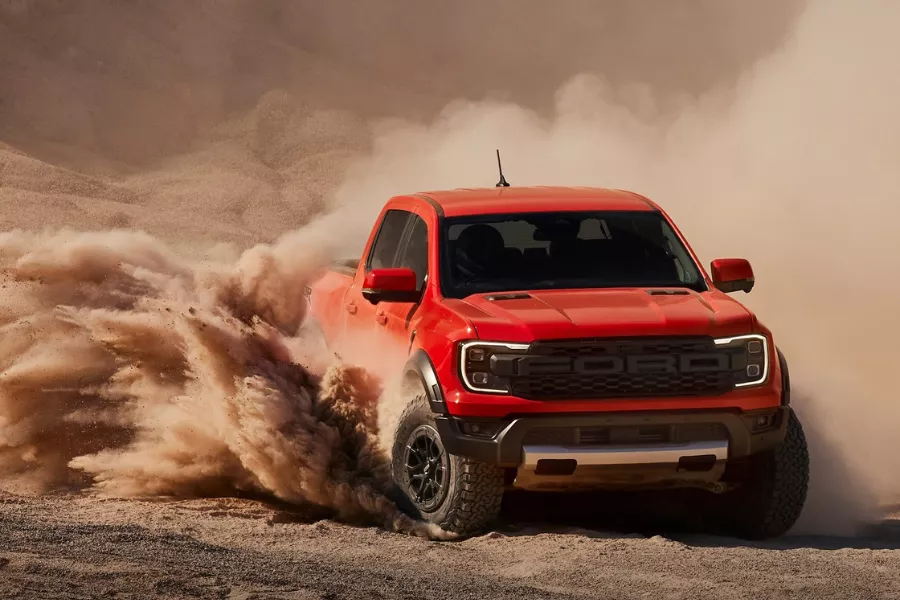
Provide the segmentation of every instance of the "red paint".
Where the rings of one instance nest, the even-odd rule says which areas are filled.
[[[717,282],[731,282],[754,277],[751,266],[744,259],[720,259],[712,262],[713,277],[705,271],[687,241],[666,213],[652,201],[631,192],[598,189],[549,187],[511,188],[446,191],[394,197],[387,202],[374,226],[354,275],[330,271],[312,286],[311,315],[319,322],[330,345],[339,352],[358,335],[377,336],[413,350],[424,349],[434,365],[451,414],[470,416],[502,416],[514,413],[539,413],[713,409],[756,410],[780,405],[781,373],[771,332],[740,302],[713,286]],[[640,288],[531,291],[529,298],[492,302],[477,294],[461,299],[442,298],[439,287],[438,214],[433,202],[438,204],[446,216],[545,211],[590,210],[659,210],[685,246],[711,289],[684,295],[652,296]],[[769,379],[764,385],[710,397],[642,398],[563,401],[533,401],[506,395],[471,393],[464,388],[459,377],[458,342],[471,339],[528,343],[538,339],[618,336],[699,335],[726,337],[750,333],[764,334],[769,340]],[[418,307],[415,302],[382,302],[373,306],[361,293],[374,285],[383,289],[409,290],[411,272],[400,269],[381,269],[365,273],[365,263],[384,214],[391,209],[403,209],[422,217],[428,228],[428,276]]]
[[[369,290],[376,290],[388,292],[411,292],[416,290],[416,276],[414,270],[407,268],[380,268],[371,270],[366,274],[364,279],[363,288]]]
[[[711,264],[712,278],[715,283],[727,283],[754,279],[754,274],[751,265],[746,259],[738,258],[723,258],[714,260]]]

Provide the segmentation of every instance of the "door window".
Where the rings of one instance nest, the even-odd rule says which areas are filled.
[[[421,290],[427,275],[428,267],[428,232],[427,225],[423,219],[414,213],[411,218],[407,243],[397,266],[410,268],[416,273],[417,283],[417,289]]]
[[[412,214],[402,210],[387,210],[377,234],[366,264],[366,271],[377,268],[390,268],[395,266],[398,251],[407,222]]]

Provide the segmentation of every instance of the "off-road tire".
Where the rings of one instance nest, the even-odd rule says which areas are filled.
[[[446,479],[448,488],[440,504],[426,512],[416,505],[410,495],[408,480],[405,467],[405,450],[411,435],[422,426],[431,427],[436,434],[435,417],[423,392],[410,401],[399,420],[392,450],[392,471],[402,509],[416,517],[436,524],[446,531],[464,535],[476,534],[490,525],[499,515],[504,489],[503,469],[492,465],[447,453],[448,475]]]
[[[740,488],[719,497],[720,505],[724,513],[725,526],[729,533],[748,540],[759,540],[773,538],[783,535],[793,526],[801,514],[807,495],[809,476],[809,455],[806,439],[799,418],[790,410],[785,438],[774,450],[754,457],[750,461],[746,480]]]

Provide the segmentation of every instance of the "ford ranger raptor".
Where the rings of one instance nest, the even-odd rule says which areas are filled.
[[[750,310],[728,294],[752,291],[755,277],[749,262],[738,258],[716,259],[707,272],[671,218],[652,200],[628,191],[575,187],[497,187],[394,196],[384,205],[360,258],[337,262],[307,289],[311,321],[317,325],[330,349],[340,355],[361,339],[404,349],[402,378],[411,397],[396,430],[391,459],[395,484],[418,517],[465,536],[485,529],[498,516],[504,492],[511,489],[543,491],[706,489],[728,533],[746,539],[772,538],[789,530],[801,513],[807,495],[809,460],[803,429],[791,406],[789,368],[771,333]]]

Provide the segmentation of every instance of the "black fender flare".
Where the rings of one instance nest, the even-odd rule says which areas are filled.
[[[424,390],[432,412],[444,415],[448,413],[442,390],[434,365],[426,352],[420,348],[411,354],[404,368],[404,378],[414,378],[420,382]]]
[[[790,405],[791,396],[790,377],[787,361],[781,349],[776,347],[776,351],[780,364],[782,384],[782,397],[781,402],[782,406],[786,406]]]

